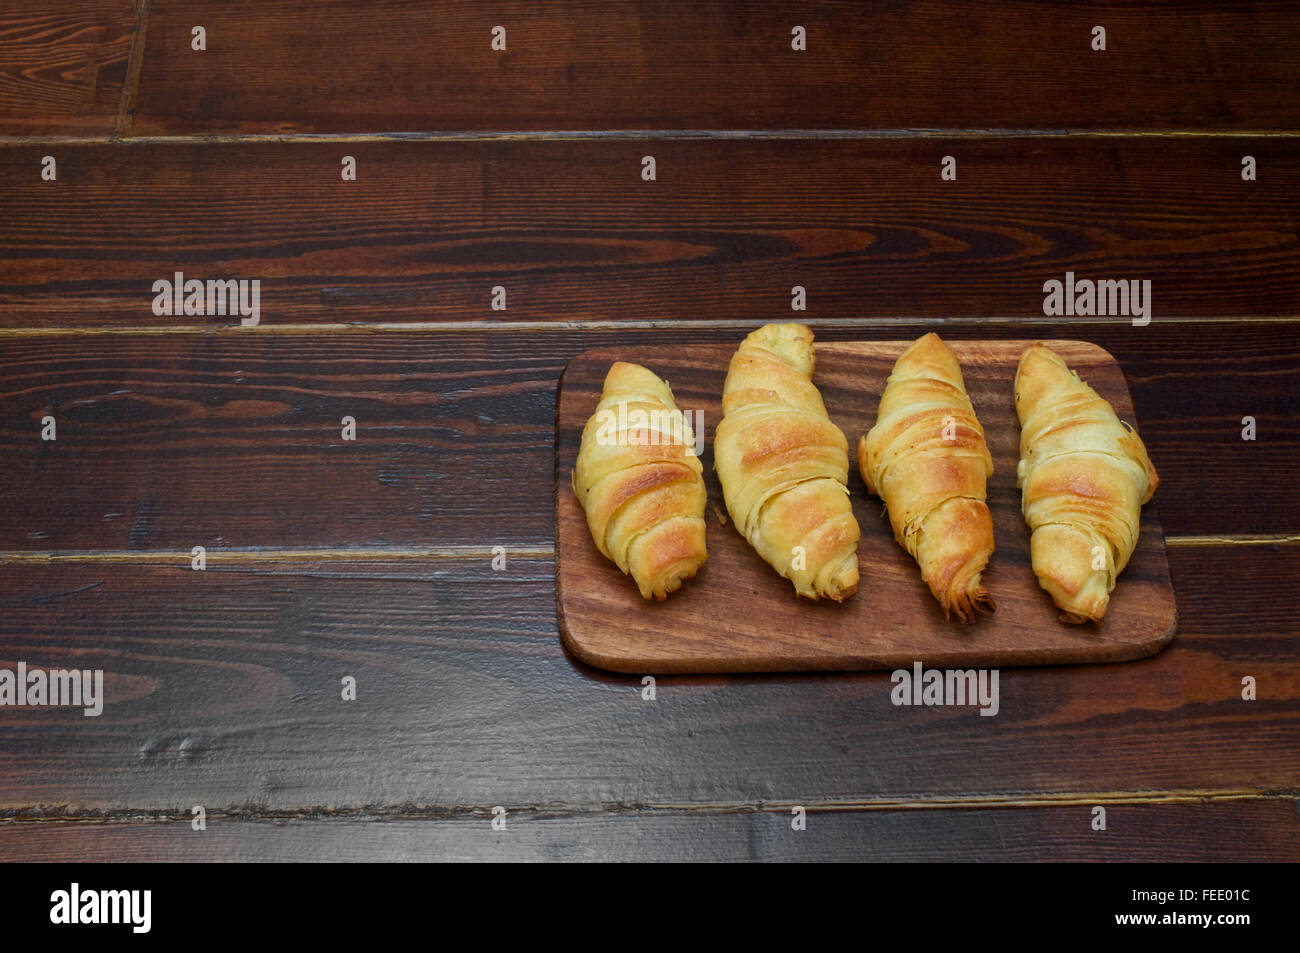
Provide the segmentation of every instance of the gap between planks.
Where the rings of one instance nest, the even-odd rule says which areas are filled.
[[[937,128],[851,129],[700,129],[405,131],[346,133],[211,133],[133,136],[125,132],[138,78],[146,23],[138,30],[119,117],[117,133],[111,136],[24,136],[0,138],[0,148],[33,145],[159,145],[318,142],[322,143],[401,142],[550,141],[600,140],[849,140],[971,139],[1118,138],[1210,138],[1223,139],[1300,138],[1300,131],[1283,129],[1225,130],[1195,130],[1105,129],[1089,130],[1045,129]]]
[[[205,555],[210,564],[238,564],[264,562],[322,561],[384,561],[437,559],[454,560],[492,559],[494,555],[491,547],[471,546],[449,546],[445,547],[392,547],[257,549],[240,548],[230,549],[210,548]],[[179,550],[70,550],[66,551],[0,551],[0,565],[79,563],[128,563],[167,564],[191,559],[191,552]],[[1300,534],[1166,536],[1166,547],[1180,548],[1299,545]],[[554,559],[554,545],[511,546],[503,543],[509,558]]]
[[[239,548],[232,549],[208,548],[204,554],[208,565],[306,561],[377,561],[442,559],[447,560],[489,560],[495,557],[491,547],[467,546],[437,547],[392,547],[261,549]],[[0,565],[75,563],[130,563],[169,564],[175,561],[187,562],[193,557],[189,551],[173,550],[88,550],[84,551],[0,551]],[[554,546],[516,546],[504,545],[508,558],[552,559],[554,555]]]
[[[1194,535],[1166,537],[1166,546],[1182,548],[1227,546],[1292,545],[1300,543],[1300,534],[1285,534],[1231,535]]]
[[[1091,807],[1097,805],[1133,805],[1199,804],[1240,801],[1293,801],[1300,807],[1300,790],[1195,789],[1191,790],[1079,792],[953,796],[914,796],[835,799],[802,799],[731,802],[677,802],[503,805],[512,816],[524,815],[535,819],[576,818],[600,816],[784,814],[799,806],[809,813],[885,812],[919,810],[977,810],[1019,808]],[[250,807],[206,810],[208,820],[249,821],[340,820],[396,821],[491,817],[496,805],[423,805],[401,804],[334,808],[320,807],[273,809]],[[0,827],[21,824],[125,824],[192,820],[191,811],[122,808],[76,811],[56,806],[0,809]]]
[[[0,327],[0,339],[51,336],[115,336],[249,334],[312,334],[414,332],[624,331],[666,329],[682,330],[751,329],[762,325],[762,320],[728,319],[691,321],[675,319],[645,321],[625,320],[533,320],[523,321],[455,320],[433,322],[265,323],[250,328],[231,324],[212,325],[34,326]],[[884,328],[922,325],[935,327],[1002,326],[1021,328],[1028,326],[1054,327],[1066,323],[1055,317],[917,317],[896,316],[872,318],[801,318],[800,322],[812,327]],[[1266,316],[1162,317],[1160,324],[1300,324],[1300,315]],[[1118,322],[1080,322],[1105,327],[1129,324],[1126,320]]]

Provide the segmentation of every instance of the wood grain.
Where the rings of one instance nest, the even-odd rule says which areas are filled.
[[[310,546],[335,549],[347,547],[550,546],[549,492],[556,360],[520,356],[506,364],[489,340],[450,342],[435,335],[378,336],[326,336],[110,339],[90,353],[77,337],[0,343],[1,405],[15,412],[1,424],[0,549],[166,549]],[[58,421],[58,441],[39,441],[40,421],[48,412]],[[356,440],[343,440],[344,417],[356,421]]]
[[[1107,833],[1092,831],[1090,806],[948,810],[811,813],[804,831],[792,832],[789,812],[717,814],[595,814],[562,817],[529,810],[508,813],[506,832],[492,831],[490,814],[403,820],[337,818],[255,820],[210,818],[207,831],[196,835],[186,819],[145,823],[0,823],[0,850],[6,858],[25,857],[44,861],[225,862],[639,861],[643,862],[866,861],[1026,862],[1031,861],[1293,862],[1300,859],[1300,825],[1292,799],[1178,804],[1107,805]]]
[[[115,130],[127,76],[128,56],[137,25],[136,7],[139,0],[43,0],[38,4],[7,4],[0,18],[0,136],[73,135],[108,135]]]
[[[0,337],[0,552],[107,550],[186,553],[196,544],[210,549],[473,546],[550,547],[554,539],[554,432],[557,384],[565,361],[591,347],[655,348],[668,340],[735,348],[744,329],[678,329],[341,333]],[[1085,337],[1114,353],[1126,371],[1146,443],[1160,471],[1159,516],[1170,535],[1300,532],[1300,502],[1291,490],[1291,476],[1300,464],[1300,431],[1293,394],[1300,390],[1300,325],[1156,324],[1144,329],[1111,325],[939,327],[945,339]],[[819,341],[917,336],[931,327],[907,324],[887,327],[818,327]],[[40,420],[53,414],[60,439],[40,441]],[[341,419],[350,414],[358,423],[356,442],[341,441]],[[1258,440],[1241,440],[1241,417],[1256,416]]]
[[[542,322],[765,321],[789,310],[793,285],[807,289],[807,319],[992,318],[1046,322],[1043,283],[1072,271],[1080,277],[1151,280],[1153,319],[1300,316],[1300,138],[1039,138],[734,141],[697,140],[283,143],[220,142],[58,147],[59,181],[41,182],[38,168],[49,147],[0,147],[0,201],[7,223],[0,240],[0,327],[237,326],[233,318],[154,316],[152,284],[182,270],[188,277],[260,279],[262,324],[478,321]],[[940,158],[958,158],[958,181],[940,180]],[[1241,181],[1242,155],[1257,157],[1259,180]],[[641,181],[641,157],[657,156],[657,181]],[[358,160],[357,182],[339,178],[343,154]],[[491,311],[492,287],[506,287],[508,310]]]
[[[448,5],[382,0],[360,6],[340,0],[311,5],[253,0],[204,0],[182,4],[153,4],[133,132],[358,132],[426,130],[939,128],[1184,129],[1295,128],[1300,98],[1293,80],[1300,66],[1300,14],[1288,2],[1133,3],[930,0],[870,7],[842,0],[813,0],[795,7],[773,0],[657,4],[642,0],[571,0],[543,5],[475,0]],[[190,29],[201,22],[208,31],[207,51],[191,51]],[[507,50],[493,52],[489,34],[494,24],[507,27]],[[791,30],[797,24],[807,28],[807,52],[791,51]],[[1107,51],[1091,51],[1091,30],[1098,23],[1107,29]]]
[[[723,382],[734,347],[599,349],[574,357],[562,378],[557,414],[556,495],[556,571],[559,624],[567,648],[588,665],[627,673],[909,669],[918,661],[925,667],[960,668],[1126,661],[1160,652],[1174,635],[1176,609],[1156,506],[1144,507],[1139,541],[1100,626],[1066,626],[1033,575],[1016,479],[1020,430],[1012,398],[1012,380],[1028,341],[951,342],[995,463],[987,494],[998,550],[982,580],[997,602],[997,612],[969,627],[948,620],[922,581],[914,561],[896,542],[878,500],[866,494],[852,449],[875,422],[877,405],[895,361],[910,341],[819,343],[814,377],[832,421],[844,431],[850,445],[850,491],[862,538],[858,548],[862,580],[857,594],[840,605],[803,601],[721,516],[728,511],[714,470],[713,435],[721,419]],[[709,492],[707,562],[697,575],[663,603],[648,602],[596,548],[570,480],[585,424],[595,411],[610,364],[619,359],[645,365],[671,383],[680,409],[704,414],[706,441],[701,457]],[[1122,370],[1109,353],[1087,342],[1056,341],[1053,348],[1126,420],[1134,422],[1133,408]]]
[[[552,560],[510,558],[505,571],[492,571],[490,559],[212,563],[208,570],[108,562],[1,566],[0,629],[3,663],[104,668],[107,703],[97,719],[64,709],[0,709],[0,808],[188,812],[194,803],[243,813],[381,808],[401,812],[497,805],[550,809],[912,800],[930,797],[1031,797],[1073,792],[1243,791],[1300,794],[1300,626],[1286,597],[1300,571],[1300,546],[1170,548],[1169,557],[1180,613],[1178,638],[1149,660],[1114,665],[1009,669],[1002,672],[999,715],[983,718],[970,708],[895,708],[888,673],[660,677],[655,702],[643,701],[641,679],[592,670],[564,654],[557,631]],[[340,678],[358,678],[357,702],[340,700]],[[1258,701],[1241,701],[1241,678],[1257,679]]]

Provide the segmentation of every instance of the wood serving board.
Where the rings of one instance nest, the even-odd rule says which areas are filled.
[[[556,568],[559,626],[564,643],[576,658],[599,668],[639,674],[898,669],[914,665],[965,668],[1125,661],[1153,655],[1172,640],[1176,613],[1162,529],[1152,500],[1143,510],[1139,545],[1119,580],[1102,623],[1079,626],[1059,622],[1055,606],[1032,572],[1016,477],[1019,431],[1013,400],[1013,380],[1019,357],[1031,341],[951,341],[995,464],[987,489],[997,548],[983,579],[998,605],[995,613],[969,625],[945,619],[911,556],[895,542],[882,502],[869,494],[857,471],[856,444],[873,424],[888,375],[908,341],[817,343],[815,379],[832,420],[844,431],[850,445],[850,492],[861,531],[859,592],[843,604],[807,601],[753,551],[728,518],[711,456],[714,431],[721,418],[721,393],[733,346],[680,346],[591,349],[570,361],[561,379],[557,407],[556,506]],[[682,411],[702,410],[707,438],[702,458],[708,490],[708,560],[697,575],[662,603],[643,600],[633,582],[597,551],[570,482],[584,424],[595,409],[607,370],[616,359],[643,364],[667,380]],[[1081,340],[1048,342],[1124,419],[1137,426],[1123,370],[1106,350]]]

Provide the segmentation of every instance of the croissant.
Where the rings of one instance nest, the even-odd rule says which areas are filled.
[[[986,481],[993,471],[993,461],[966,390],[958,362],[949,347],[932,332],[910,345],[897,360],[880,401],[877,422],[858,445],[858,467],[870,491],[885,500],[896,540],[917,560],[924,580],[948,617],[951,611],[963,622],[973,621],[976,611],[990,612],[996,606],[980,580],[994,548],[993,523],[986,501]]]
[[[1039,342],[1022,354],[1015,380],[1015,402],[1021,426],[1019,476],[1024,517],[1031,529],[1031,563],[1041,586],[1051,595],[1066,622],[1100,621],[1106,612],[1110,593],[1139,540],[1140,507],[1152,497],[1159,479],[1140,437],[1117,417],[1111,405],[1069,369],[1061,357]]]
[[[607,373],[598,407],[585,426],[572,479],[573,489],[585,511],[592,537],[599,551],[617,564],[625,574],[630,573],[644,598],[662,601],[695,574],[706,559],[705,524],[706,490],[691,428],[676,405],[667,383],[643,366],[616,361]]]
[[[805,597],[842,601],[855,593],[858,583],[857,544],[861,533],[852,512],[847,486],[848,465],[847,440],[827,416],[820,394],[810,379],[815,365],[811,330],[800,324],[769,324],[749,334],[732,358],[723,388],[723,418],[717,427],[714,444],[715,463],[731,518],[755,550]]]

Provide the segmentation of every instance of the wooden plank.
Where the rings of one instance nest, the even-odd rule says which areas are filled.
[[[138,133],[205,132],[357,132],[426,130],[938,128],[1116,128],[1195,129],[1294,128],[1300,101],[1293,79],[1300,67],[1300,14],[1287,2],[1172,4],[1151,0],[1119,6],[1101,1],[1043,4],[1025,0],[943,0],[872,7],[836,0],[816,0],[794,7],[771,0],[658,5],[644,0],[576,0],[540,7],[520,0],[433,5],[383,0],[361,6],[334,0],[311,6],[242,0],[153,5],[134,130]],[[194,23],[207,27],[207,51],[190,48]],[[1092,29],[1100,23],[1107,31],[1105,52],[1092,51]],[[506,50],[493,51],[490,30],[498,24],[506,28]],[[792,51],[792,28],[806,27],[807,51]]]
[[[0,23],[0,136],[71,135],[108,135],[115,130],[128,72],[128,58],[137,24],[136,0],[44,0],[40,4],[9,5]],[[34,167],[32,181],[39,182],[39,170]]]
[[[998,138],[730,141],[670,140],[200,143],[0,148],[0,205],[7,213],[0,247],[0,326],[238,326],[232,316],[156,316],[153,285],[181,271],[191,279],[259,279],[262,325],[311,322],[767,320],[789,310],[793,285],[807,289],[806,319],[990,318],[1046,321],[1043,283],[1066,278],[1150,280],[1152,318],[1300,315],[1300,138]],[[58,182],[40,181],[40,160],[52,150],[60,165]],[[342,155],[358,159],[358,181],[340,180]],[[941,181],[940,158],[957,157],[958,181]],[[1258,159],[1258,181],[1241,181],[1242,155]],[[641,181],[642,156],[657,159],[657,181]],[[507,311],[490,308],[496,286],[507,289]]]
[[[756,861],[1003,861],[1283,862],[1300,860],[1300,826],[1293,800],[1276,799],[1185,804],[1108,804],[1106,832],[1092,831],[1090,806],[948,810],[810,813],[805,831],[792,831],[789,812],[726,814],[594,814],[560,817],[508,811],[505,831],[492,831],[490,814],[416,819],[210,819],[206,832],[192,832],[187,819],[141,823],[0,823],[0,850],[8,860],[52,862],[238,862],[675,861],[745,862]]]
[[[450,342],[440,336],[313,336],[113,338],[90,351],[76,336],[0,344],[5,404],[18,414],[0,449],[2,549],[170,549],[297,546],[537,546],[552,536],[549,504],[555,361],[520,355],[505,366],[488,341]],[[57,441],[33,441],[47,412],[56,418]],[[356,421],[356,440],[344,440],[344,417]],[[528,513],[529,502],[537,511],[520,526],[510,518]]]
[[[570,652],[590,665],[627,673],[909,669],[919,659],[936,668],[995,668],[999,666],[1127,661],[1160,652],[1174,635],[1175,611],[1162,530],[1154,504],[1145,508],[1137,547],[1100,626],[1071,626],[1058,621],[1059,613],[1034,576],[1016,476],[1020,435],[1012,394],[1018,360],[1032,341],[951,342],[995,464],[987,489],[998,550],[983,578],[998,610],[969,627],[947,619],[921,579],[915,561],[897,544],[879,499],[866,492],[856,461],[856,443],[875,423],[877,405],[897,358],[910,342],[817,343],[816,383],[832,421],[845,433],[850,449],[849,491],[861,535],[858,552],[861,580],[857,594],[840,605],[803,601],[722,516],[728,512],[715,471],[714,438],[722,413],[723,380],[735,348],[729,345],[683,349],[670,345],[633,351],[616,348],[586,351],[568,364],[562,381],[557,416],[556,487],[556,573],[561,631]],[[696,423],[709,498],[706,510],[708,562],[664,603],[646,602],[629,579],[594,547],[586,516],[569,483],[586,423],[596,409],[610,365],[619,358],[644,365],[671,382],[680,409],[703,415]],[[1087,342],[1059,341],[1054,349],[1127,420],[1133,421],[1132,403],[1122,371],[1109,353]]]
[[[973,708],[894,707],[888,673],[660,677],[654,702],[643,699],[641,679],[590,670],[565,655],[557,635],[551,561],[510,558],[504,571],[493,571],[489,559],[217,563],[205,571],[117,562],[3,566],[0,666],[103,668],[106,703],[98,718],[65,708],[0,708],[0,807],[188,812],[193,805],[239,811],[409,807],[432,811],[465,805],[552,809],[602,806],[709,805],[959,797],[1170,791],[1300,793],[1300,628],[1289,600],[1259,594],[1289,591],[1300,570],[1300,546],[1233,546],[1169,550],[1180,615],[1179,636],[1167,650],[1145,661],[1112,665],[1002,670],[999,715],[981,718]],[[357,678],[357,701],[341,700],[341,678]],[[1258,701],[1241,700],[1241,679],[1256,678]]]
[[[0,337],[0,552],[82,550],[171,551],[182,557],[198,544],[213,550],[250,547],[550,547],[554,538],[553,485],[556,388],[565,361],[592,346],[639,348],[675,341],[735,346],[745,329],[667,329],[286,334]],[[1169,535],[1296,533],[1300,528],[1300,503],[1289,488],[1300,459],[1300,441],[1291,394],[1300,388],[1300,325],[1155,324],[1143,329],[1124,325],[980,326],[941,329],[946,339],[1044,336],[1090,339],[1115,355],[1126,371],[1144,438],[1161,474],[1159,514]],[[912,325],[817,328],[818,340],[913,338],[930,327]],[[55,416],[58,441],[40,441],[41,419]],[[1241,418],[1256,417],[1257,441],[1241,440]],[[357,419],[357,441],[341,441],[343,416]]]

